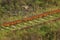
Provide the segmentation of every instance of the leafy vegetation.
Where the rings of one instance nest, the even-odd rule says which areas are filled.
[[[21,24],[12,25],[8,27],[0,26],[0,40],[60,40],[59,36],[60,38],[59,34],[60,36],[60,30],[59,32],[60,26],[59,28],[60,24],[60,21],[53,22],[49,23],[47,22],[48,21],[53,19],[60,18],[60,13],[57,14],[49,15],[43,18],[38,18],[34,20],[21,23]],[[32,17],[31,16],[39,14],[44,12],[53,10],[58,9],[60,9],[60,5],[59,7],[60,3],[60,0],[0,0],[0,24],[2,24],[2,23],[16,20],[21,19],[28,17]],[[32,26],[32,27],[28,29],[29,28],[25,29],[21,29],[20,31],[20,28],[23,28],[27,26]],[[48,23],[45,24],[38,25],[43,22],[46,22]]]

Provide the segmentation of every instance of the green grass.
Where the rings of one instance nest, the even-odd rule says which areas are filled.
[[[57,29],[60,29],[59,25],[60,27],[59,23],[60,25],[60,21],[56,21],[56,22],[51,23],[47,24],[49,23],[45,24],[39,25],[38,24],[35,26],[31,28],[27,29],[19,30],[20,29],[14,30],[10,30],[4,29],[6,30],[0,30],[0,40],[5,40],[3,39],[8,40],[13,40],[11,39],[18,40],[22,40],[26,39],[24,40],[30,39],[31,36],[31,38],[34,37],[34,40],[36,38],[33,36],[37,36],[35,37],[38,38],[41,36],[44,36],[43,39],[47,33],[52,33],[52,30],[54,32],[55,31],[56,33]],[[54,36],[53,34],[50,34],[50,36]],[[52,37],[50,38],[54,39]],[[57,23],[58,23],[58,24],[57,25]]]
[[[60,35],[59,31],[60,32],[59,29],[60,29],[60,21],[52,22],[52,23],[41,24],[41,25],[39,25],[40,23],[49,21],[49,20],[56,19],[56,18],[60,18],[60,13],[57,14],[53,14],[53,15],[48,15],[49,16],[43,17],[43,18],[37,18],[38,19],[32,20],[32,21],[27,21],[27,22],[24,22],[19,24],[16,24],[16,25],[12,25],[8,27],[5,27],[5,26],[0,26],[0,40],[56,40],[57,37],[58,40],[60,40],[59,36],[60,37],[59,35]],[[14,20],[22,19],[26,17],[30,17],[34,15],[40,14],[44,12],[47,12],[47,11],[52,11],[52,10],[60,9],[60,6],[59,5],[60,5],[60,1],[59,0],[55,0],[53,1],[53,0],[50,0],[49,1],[48,0],[46,1],[46,0],[34,0],[34,1],[33,0],[9,0],[9,4],[7,0],[0,0],[0,25],[4,22],[14,21]],[[31,28],[28,28],[28,29],[21,29],[21,28],[27,27],[27,26],[33,26]],[[25,6],[25,7],[28,6],[29,7],[29,9],[27,9],[27,12],[26,9],[24,9],[24,7],[21,6]],[[15,13],[16,12],[17,15],[16,16],[13,16]],[[15,6],[14,3],[15,3]],[[57,7],[56,4],[57,4]],[[19,10],[17,11],[17,10]],[[9,16],[9,15],[11,15]],[[56,3],[55,2],[56,2]],[[26,6],[25,5],[26,5]],[[21,29],[21,30],[20,29]]]

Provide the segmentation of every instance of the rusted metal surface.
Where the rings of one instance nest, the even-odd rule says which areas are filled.
[[[2,26],[8,26],[13,25],[24,22],[32,20],[37,18],[41,18],[46,16],[49,15],[54,14],[58,12],[60,12],[60,9],[56,9],[58,10],[54,10],[49,12],[45,12],[41,14],[37,15],[27,18],[25,18],[21,20],[17,20],[10,22],[3,23]]]

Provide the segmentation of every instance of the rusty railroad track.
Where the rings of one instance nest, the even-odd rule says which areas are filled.
[[[58,10],[48,11],[50,12],[45,12],[41,14],[37,15],[27,18],[25,18],[21,20],[17,20],[10,22],[6,22],[1,25],[3,26],[8,26],[18,24],[24,22],[33,20],[37,18],[41,18],[46,16],[49,15],[54,14],[58,12],[60,12],[60,9],[56,9]]]

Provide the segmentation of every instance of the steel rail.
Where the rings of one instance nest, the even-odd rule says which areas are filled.
[[[37,15],[27,18],[25,18],[21,20],[17,20],[10,22],[6,22],[1,25],[3,26],[8,26],[17,24],[28,21],[38,18],[40,18],[44,17],[48,15],[54,14],[58,12],[60,12],[60,9],[56,9],[58,10],[48,11],[50,12],[45,12],[41,14]]]

